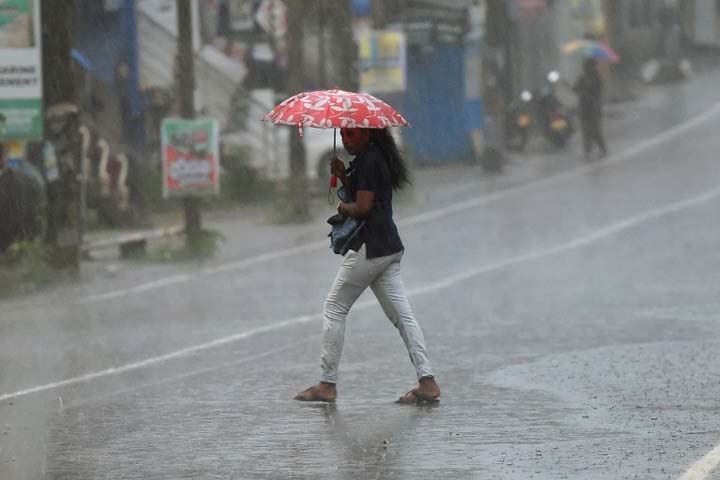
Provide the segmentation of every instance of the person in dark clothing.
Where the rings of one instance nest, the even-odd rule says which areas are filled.
[[[331,173],[338,177],[350,194],[351,202],[339,204],[338,213],[344,216],[366,219],[365,225],[345,256],[325,302],[323,312],[324,320],[321,359],[321,382],[297,394],[294,398],[301,401],[334,401],[337,395],[336,388],[338,369],[344,338],[346,316],[354,303],[367,287],[371,288],[389,319],[400,333],[416,371],[418,386],[399,398],[397,403],[437,402],[441,393],[429,361],[422,331],[412,312],[401,276],[400,264],[404,251],[393,216],[392,203],[393,191],[408,183],[408,174],[406,166],[389,131],[385,129],[343,128],[341,132],[342,142],[348,153],[355,156],[347,171],[342,161],[335,157],[331,159]]]
[[[119,60],[115,66],[114,77],[116,92],[116,96],[118,103],[118,109],[120,113],[122,138],[122,142],[130,142],[132,139],[134,124],[130,102],[130,92],[131,88],[129,79],[130,73],[130,68],[128,64],[125,60]]]
[[[4,252],[12,244],[19,241],[30,240],[41,232],[41,226],[38,220],[41,206],[40,201],[42,197],[42,185],[26,171],[22,171],[19,167],[10,167],[6,164],[7,158],[7,147],[0,142],[0,253]]]
[[[602,130],[602,120],[603,82],[597,69],[597,61],[593,58],[587,58],[583,65],[583,72],[574,85],[574,91],[579,95],[579,110],[584,152],[586,157],[590,155],[595,144],[599,149],[601,156],[607,155],[607,149]]]
[[[232,20],[231,7],[228,0],[220,0],[218,7],[216,30],[217,35],[223,38],[225,43],[224,52],[226,55],[231,56],[234,42],[232,28]]]

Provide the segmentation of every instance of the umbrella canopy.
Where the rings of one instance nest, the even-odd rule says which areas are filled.
[[[581,40],[574,40],[564,45],[562,50],[566,53],[571,53],[580,52],[585,56],[609,61],[615,63],[619,61],[619,56],[615,51],[605,44],[596,41],[583,39]]]
[[[336,89],[300,93],[287,99],[278,105],[262,119],[277,124],[295,125],[329,129],[334,128],[381,128],[410,125],[403,116],[386,103],[369,94],[349,92]]]
[[[404,117],[388,104],[370,94],[350,92],[337,89],[299,93],[287,99],[278,105],[264,117],[262,121],[268,121],[276,124],[297,125],[301,136],[303,126],[327,129],[350,128],[375,128],[380,129],[390,127],[410,126]],[[331,187],[336,186],[337,179],[333,176],[331,180]],[[336,134],[334,140],[333,150],[336,150]]]

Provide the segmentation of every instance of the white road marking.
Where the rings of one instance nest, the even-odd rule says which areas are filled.
[[[95,403],[109,397],[136,392],[143,389],[157,387],[161,385],[169,384],[195,376],[202,375],[217,371],[226,368],[233,367],[250,362],[255,362],[261,359],[281,353],[317,339],[316,334],[312,336],[296,340],[279,347],[264,351],[258,354],[243,357],[239,359],[181,373],[180,374],[140,384],[135,384],[130,387],[121,389],[115,389],[108,393],[102,395],[75,401],[70,404],[63,407],[61,396],[60,408],[69,410],[81,407],[91,403]]]
[[[194,277],[190,274],[180,274],[149,282],[127,289],[114,291],[105,293],[88,296],[80,299],[80,303],[89,303],[123,297],[142,292],[147,291],[166,286],[187,281]]]
[[[673,203],[635,215],[566,242],[467,270],[448,277],[440,281],[413,289],[408,292],[410,296],[418,296],[432,293],[447,288],[476,276],[524,263],[545,258],[582,247],[607,238],[657,218],[708,203],[720,195],[720,186],[694,197]],[[320,318],[318,314],[300,316],[218,339],[144,360],[44,385],[37,386],[6,394],[0,395],[0,402],[31,394],[85,382],[102,377],[124,373],[197,353],[201,351],[228,344],[287,327],[297,326]],[[373,301],[366,301],[354,305],[353,310],[364,309],[377,304]]]
[[[299,325],[307,322],[317,317],[313,315],[305,315],[281,322],[253,329],[240,333],[221,338],[208,342],[172,352],[164,355],[153,357],[140,361],[91,373],[44,385],[34,387],[7,394],[0,395],[0,402],[35,393],[85,382],[98,378],[128,372],[168,361],[173,359],[190,355],[200,351],[213,348],[252,337],[261,334],[289,326]]]
[[[720,446],[718,446],[689,468],[678,480],[704,480],[715,470],[720,463]]]
[[[422,213],[398,222],[401,227],[425,223],[447,215],[520,194],[530,190],[581,176],[593,171],[629,161],[638,154],[680,135],[700,125],[720,112],[720,102],[703,113],[649,139],[640,142],[626,150],[597,163],[574,168],[559,174],[489,194],[476,197],[444,207]],[[272,252],[230,263],[204,269],[197,273],[176,275],[146,283],[130,288],[86,296],[79,299],[79,303],[86,304],[124,297],[191,280],[200,276],[211,275],[224,272],[241,270],[260,263],[276,260],[329,247],[327,239],[292,248]]]
[[[467,270],[448,277],[438,282],[414,289],[412,293],[418,295],[429,293],[442,289],[476,276],[526,262],[540,259],[586,246],[592,243],[609,237],[651,220],[680,211],[707,203],[720,196],[720,186],[697,196],[638,214],[628,218],[608,225],[583,236],[552,246]]]

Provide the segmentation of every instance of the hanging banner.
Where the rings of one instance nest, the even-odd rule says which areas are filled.
[[[173,197],[195,195],[219,194],[219,131],[217,121],[208,118],[190,119],[167,118],[162,122],[161,135],[163,170],[163,191],[164,197]]]
[[[360,91],[371,93],[402,92],[406,87],[406,69],[405,34],[401,32],[387,31],[373,31],[369,30],[361,32],[358,36],[360,68]]]
[[[34,140],[42,139],[43,132],[40,17],[40,0],[0,0],[0,140],[11,139]]]

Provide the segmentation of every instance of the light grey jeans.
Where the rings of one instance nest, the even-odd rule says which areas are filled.
[[[403,252],[379,258],[367,259],[364,244],[359,252],[349,251],[345,256],[324,304],[323,313],[324,317],[321,358],[322,382],[337,383],[338,367],[343,347],[346,319],[352,305],[369,285],[388,318],[398,330],[404,342],[419,379],[433,375],[428,356],[422,331],[412,312],[401,276],[400,265]]]

